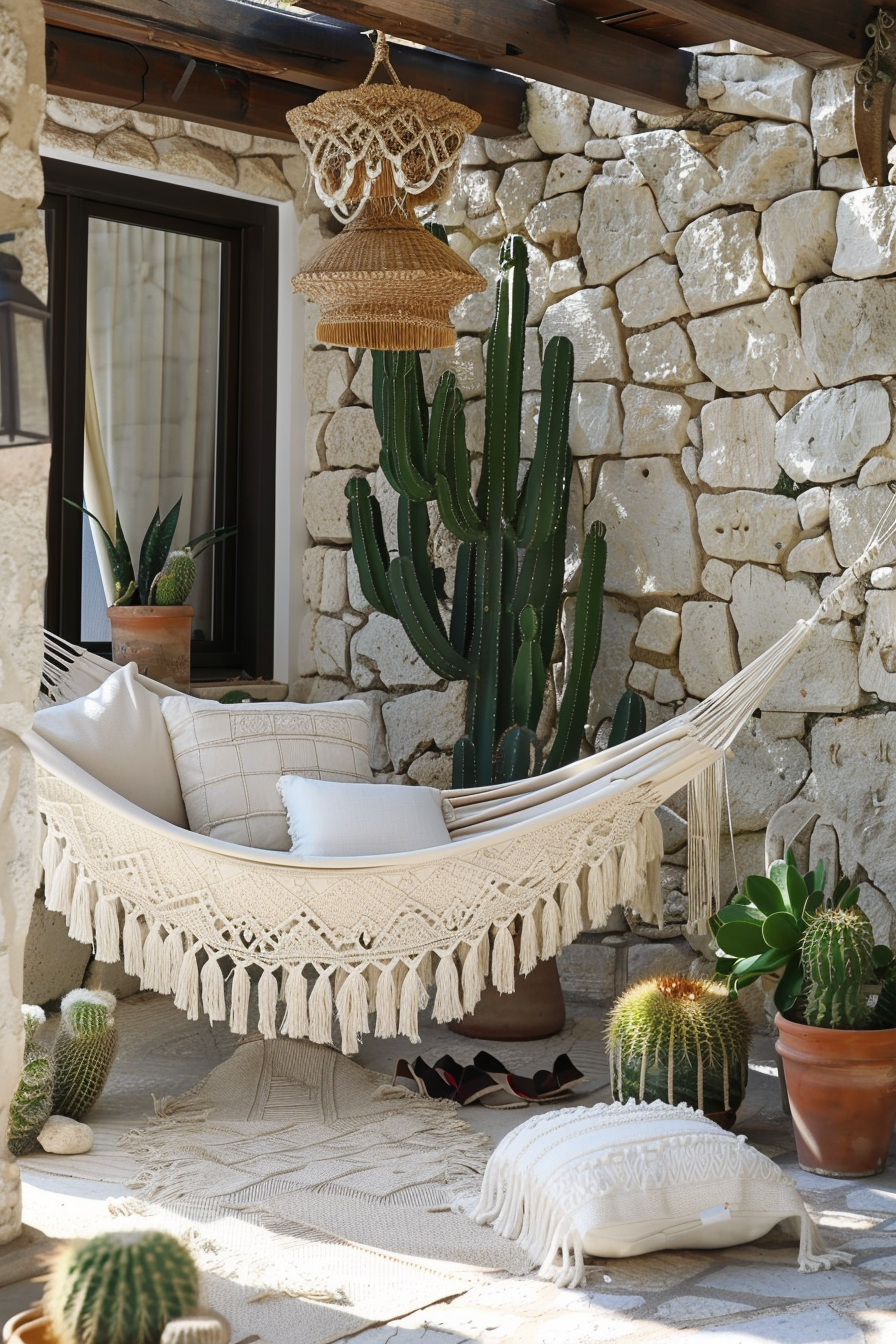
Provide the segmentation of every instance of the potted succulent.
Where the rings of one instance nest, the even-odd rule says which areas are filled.
[[[94,514],[74,501],[66,500],[98,525],[108,554],[116,597],[108,611],[112,632],[112,658],[119,665],[134,661],[143,674],[180,690],[190,690],[190,648],[193,608],[186,604],[196,576],[195,559],[202,551],[236,533],[235,526],[217,527],[189,541],[181,549],[171,550],[181,505],[180,499],[163,519],[157,509],[143,539],[136,573],[117,512],[114,541]]]
[[[777,1052],[782,1058],[800,1166],[822,1175],[848,1177],[870,1176],[884,1169],[896,1114],[896,962],[890,948],[875,944],[870,921],[858,904],[859,888],[842,878],[829,898],[825,896],[823,863],[812,873],[801,875],[789,851],[786,860],[771,865],[768,877],[751,875],[740,893],[713,919],[713,931],[720,950],[718,973],[726,978],[731,994],[763,975],[775,974]]]

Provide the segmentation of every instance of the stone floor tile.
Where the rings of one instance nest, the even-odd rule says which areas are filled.
[[[668,1291],[704,1272],[716,1263],[712,1257],[696,1252],[659,1252],[625,1260],[604,1260],[586,1267],[585,1286],[592,1290],[607,1291],[606,1286],[612,1285],[612,1290],[633,1293]]]
[[[533,1337],[533,1344],[609,1344],[641,1331],[641,1323],[614,1313],[607,1312],[587,1314],[569,1313],[563,1316],[553,1316],[539,1322],[539,1327]]]
[[[879,1257],[864,1261],[861,1266],[863,1272],[871,1272],[875,1274],[896,1274],[896,1254],[892,1254],[885,1256]],[[896,1323],[894,1323],[894,1330],[896,1330]]]
[[[700,1288],[719,1289],[735,1293],[749,1293],[760,1297],[799,1300],[820,1300],[855,1296],[863,1291],[863,1282],[854,1272],[838,1269],[810,1274],[801,1273],[798,1269],[772,1265],[729,1265],[708,1275],[700,1281]]]
[[[781,1163],[781,1167],[783,1172],[795,1182],[796,1188],[804,1192],[813,1192],[834,1194],[855,1185],[855,1181],[845,1180],[821,1176],[815,1173],[807,1172],[795,1164]]]
[[[585,1299],[588,1306],[604,1310],[610,1310],[626,1312],[636,1310],[641,1307],[645,1306],[645,1299],[640,1296],[594,1292],[589,1292],[584,1294],[577,1294]]]
[[[872,1186],[861,1186],[857,1189],[851,1191],[847,1197],[847,1207],[851,1209],[867,1211],[890,1213],[896,1213],[896,1188],[887,1188],[881,1183]]]
[[[865,1344],[864,1334],[859,1326],[840,1315],[829,1306],[820,1306],[807,1310],[752,1318],[747,1327],[736,1325],[712,1326],[687,1335],[687,1344],[729,1344],[821,1344]]]
[[[654,1314],[658,1320],[667,1321],[677,1324],[711,1319],[754,1310],[752,1306],[739,1302],[715,1298],[687,1295],[673,1298],[659,1305]]]

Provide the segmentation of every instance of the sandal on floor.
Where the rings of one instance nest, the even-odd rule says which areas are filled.
[[[539,1100],[534,1080],[510,1073],[500,1061],[486,1051],[480,1051],[474,1056],[473,1065],[488,1074],[498,1088],[511,1096],[528,1103]]]
[[[431,1099],[454,1100],[456,1088],[418,1056],[412,1064],[404,1059],[398,1059],[393,1076],[393,1085],[405,1086],[411,1091],[416,1090],[419,1095]]]
[[[439,1058],[432,1067],[441,1075],[444,1080],[456,1089],[460,1082],[465,1066],[457,1062],[450,1055],[446,1054]]]
[[[553,1070],[549,1071],[543,1070],[537,1071],[533,1080],[538,1091],[539,1099],[550,1097],[558,1097],[569,1089],[587,1081],[587,1077],[575,1067],[567,1054],[562,1054],[555,1059]]]
[[[574,1066],[567,1055],[558,1056],[551,1071],[541,1069],[531,1078],[512,1073],[495,1057],[481,1050],[474,1058],[474,1065],[486,1071],[499,1086],[511,1095],[530,1101],[541,1102],[566,1099],[571,1095],[570,1088],[585,1080],[585,1076]]]
[[[526,1101],[514,1096],[508,1096],[490,1074],[474,1065],[464,1067],[454,1098],[460,1105],[465,1106],[478,1102],[488,1107],[502,1109],[518,1108],[527,1105]]]

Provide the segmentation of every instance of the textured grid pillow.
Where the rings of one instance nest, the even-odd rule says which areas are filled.
[[[372,782],[369,760],[369,710],[365,702],[349,700],[322,704],[224,705],[186,696],[171,696],[161,701],[191,831],[227,841],[264,849],[287,851],[290,847],[286,813],[276,786],[284,773],[344,782]]]

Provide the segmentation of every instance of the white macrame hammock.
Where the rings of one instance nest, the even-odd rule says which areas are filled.
[[[664,844],[655,808],[686,784],[689,790],[689,924],[702,929],[719,906],[719,840],[725,751],[819,622],[840,619],[839,596],[873,567],[896,527],[894,499],[861,556],[816,611],[695,708],[636,738],[550,773],[504,785],[446,791],[454,811],[449,846],[393,855],[308,860],[204,837],[160,820],[110,790],[32,732],[25,737],[36,761],[39,807],[48,828],[42,852],[47,907],[65,914],[71,937],[94,945],[97,960],[123,963],[145,988],[171,994],[190,1019],[227,1020],[236,1034],[249,1030],[253,981],[258,1005],[253,1023],[269,1039],[277,1033],[278,1001],[286,1001],[279,1030],[286,1035],[331,1044],[334,1000],[344,1052],[353,1054],[374,1013],[376,1036],[418,1039],[418,1013],[429,1004],[436,1022],[454,1021],[475,1008],[489,975],[498,992],[514,991],[514,928],[520,920],[519,969],[524,974],[574,940],[585,927],[601,927],[614,906],[623,902],[647,920],[662,920],[659,868]],[[116,665],[48,635],[44,703],[59,703],[86,694],[104,681]],[[114,742],[109,751],[139,751],[139,743]],[[172,690],[145,680],[160,696]]]

